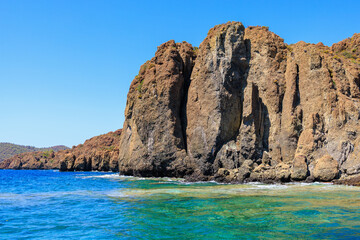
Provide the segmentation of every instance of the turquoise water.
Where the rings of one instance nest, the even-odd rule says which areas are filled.
[[[113,173],[83,172],[31,171],[0,170],[0,239],[360,239],[360,187],[337,186],[326,184],[306,184],[266,185],[262,184],[228,185],[212,183],[186,183],[178,179],[145,179],[119,176]]]

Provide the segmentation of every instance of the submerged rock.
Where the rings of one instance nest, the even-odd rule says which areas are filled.
[[[154,57],[142,66],[139,73],[130,86],[125,114],[124,130],[120,142],[119,166],[121,174],[144,176],[165,176],[184,177],[190,180],[214,180],[228,182],[257,181],[330,181],[335,178],[359,174],[360,169],[359,148],[360,89],[359,34],[355,34],[351,39],[335,44],[331,48],[320,44],[309,44],[304,42],[288,45],[281,38],[264,27],[249,27],[245,29],[240,22],[231,22],[213,27],[198,49],[185,42],[177,43],[170,41],[160,46]]]

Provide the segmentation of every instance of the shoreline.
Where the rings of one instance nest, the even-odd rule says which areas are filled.
[[[115,174],[120,177],[132,177],[142,179],[166,179],[164,178],[182,180],[187,183],[208,183],[227,184],[231,185],[242,184],[250,184],[259,183],[268,185],[275,184],[279,185],[294,184],[310,184],[314,183],[334,185],[338,185],[351,186],[360,187],[360,175],[353,175],[353,177],[348,177],[341,179],[335,179],[331,181],[327,182],[323,181],[290,181],[278,181],[274,180],[256,181],[246,181],[246,179],[243,181],[234,181],[230,182],[222,181],[211,180],[203,181],[191,181],[186,178],[186,176],[182,178],[168,176],[158,177],[139,176],[133,175],[120,175],[120,172],[108,171],[97,171],[99,170],[91,171],[61,171],[57,168],[51,169],[18,169],[0,168],[0,170],[7,170],[22,171],[20,170],[29,171],[56,171],[62,173],[70,173],[68,172],[80,173],[84,172],[85,173],[91,172],[96,173],[96,172],[101,173],[111,173]]]

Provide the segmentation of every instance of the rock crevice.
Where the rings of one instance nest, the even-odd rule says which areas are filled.
[[[145,176],[165,176],[184,177],[190,180],[213,180],[231,182],[254,181],[294,181],[311,180],[330,181],[336,178],[342,179],[358,173],[360,167],[358,138],[360,109],[359,96],[359,34],[330,47],[300,42],[288,46],[281,38],[264,27],[251,27],[245,28],[240,22],[230,22],[212,28],[198,49],[185,42],[177,43],[170,41],[160,46],[153,59],[143,65],[130,87],[125,115],[124,130],[120,140],[119,169],[122,174]]]

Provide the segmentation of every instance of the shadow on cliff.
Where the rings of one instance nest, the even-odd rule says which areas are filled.
[[[235,153],[239,162],[234,164],[235,167],[240,167],[243,161],[249,159],[260,163],[264,152],[269,152],[269,136],[271,124],[267,107],[263,102],[259,94],[259,90],[256,82],[248,82],[248,76],[250,68],[251,52],[251,41],[248,39],[245,40],[246,54],[246,60],[237,59],[238,61],[233,64],[240,67],[239,73],[239,81],[231,82],[225,82],[224,87],[228,91],[233,93],[234,90],[239,91],[240,105],[239,113],[240,117],[240,120],[236,129],[227,140],[218,138],[216,150],[210,160],[212,165],[222,147],[232,141],[239,142],[239,139],[244,138],[245,146],[241,147],[240,152]],[[251,114],[247,116],[244,116],[245,99],[245,89],[249,88],[251,86]],[[213,168],[207,173],[211,175],[215,174],[216,169]],[[250,141],[252,140],[255,134],[255,142]],[[237,86],[233,84],[237,82]]]

